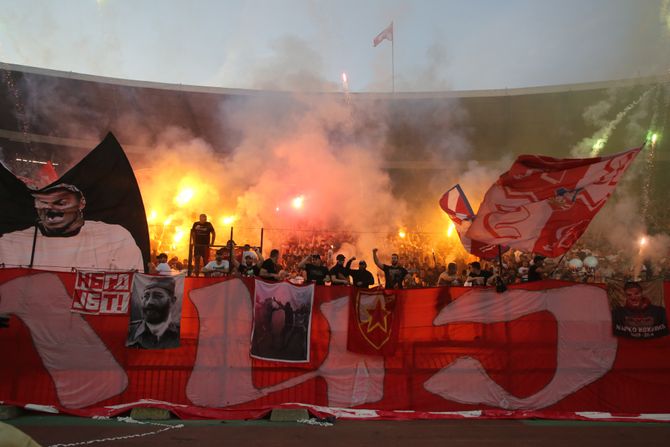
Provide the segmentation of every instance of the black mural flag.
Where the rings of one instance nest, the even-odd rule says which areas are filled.
[[[35,258],[34,265],[43,268],[55,267],[94,268],[106,269],[115,266],[119,268],[144,270],[149,260],[149,237],[145,211],[140,191],[131,166],[122,148],[114,136],[110,132],[102,142],[77,164],[57,180],[39,190],[31,190],[4,166],[0,166],[0,206],[3,210],[0,216],[0,261],[7,266],[18,265],[27,266]],[[74,223],[78,218],[81,222],[79,226]]]

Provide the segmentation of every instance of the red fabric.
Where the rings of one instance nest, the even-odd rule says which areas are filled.
[[[59,177],[52,162],[49,160],[47,163],[41,166],[37,174],[37,184],[43,187],[48,185],[54,182],[59,179]]]
[[[609,198],[620,178],[642,148],[637,148],[616,155],[585,159],[558,159],[550,157],[530,155],[519,156],[508,172],[504,173],[487,192],[474,221],[467,232],[467,237],[488,244],[506,245],[513,248],[555,257],[565,253],[584,232],[592,219]]]
[[[9,329],[0,329],[0,402],[17,405],[37,404],[51,406],[62,412],[84,416],[120,414],[136,406],[164,407],[185,418],[239,418],[260,417],[278,406],[307,406],[314,414],[334,414],[338,417],[386,419],[470,417],[513,418],[536,417],[624,420],[654,420],[654,414],[670,413],[670,356],[665,355],[670,348],[670,337],[648,340],[616,339],[613,361],[599,379],[578,387],[545,407],[506,409],[504,400],[495,405],[466,403],[444,398],[426,387],[444,370],[468,358],[476,360],[497,387],[518,399],[526,399],[544,391],[563,371],[557,370],[559,338],[562,330],[555,315],[544,309],[511,320],[488,323],[462,321],[440,324],[436,319],[457,304],[468,304],[481,290],[506,306],[511,292],[498,295],[489,289],[459,288],[433,288],[395,291],[400,308],[397,348],[391,355],[367,356],[340,350],[346,344],[349,297],[349,287],[316,287],[309,364],[298,364],[250,360],[250,380],[257,393],[237,404],[198,405],[189,389],[202,342],[201,313],[189,296],[195,290],[203,291],[238,279],[186,278],[181,327],[181,346],[175,349],[150,351],[124,348],[128,322],[127,316],[72,314],[73,321],[81,318],[96,334],[103,350],[108,350],[127,376],[127,384],[119,392],[78,409],[63,403],[61,385],[44,364],[60,354],[51,348],[51,359],[44,358],[33,332],[49,325],[48,314],[18,317],[12,306]],[[575,294],[578,302],[586,303],[592,298],[583,291],[602,289],[565,282],[549,281],[510,287],[511,291],[531,290],[530,304],[556,293]],[[19,269],[0,270],[0,288],[28,275],[37,278],[41,272]],[[214,392],[242,358],[234,357],[226,370],[215,370],[206,384]],[[53,273],[71,295],[75,284],[75,275],[70,273]],[[98,371],[100,383],[106,383],[107,372],[81,358],[81,367]],[[7,312],[13,298],[0,294],[0,313]],[[670,282],[664,283],[667,310],[670,293]],[[214,299],[232,302],[235,297],[217,294]],[[595,343],[584,339],[583,349],[595,349]],[[253,297],[253,281],[242,282]],[[227,320],[251,326],[234,315]],[[224,353],[234,348],[223,343],[219,349]],[[456,382],[465,385],[468,371],[463,370],[463,379]],[[579,317],[589,324],[590,311]],[[584,334],[573,334],[578,343]],[[340,403],[351,397],[351,406]],[[75,347],[80,340],[69,341]]]
[[[376,36],[373,41],[373,46],[375,47],[379,45],[382,41],[386,39],[386,40],[393,41],[393,22],[391,22],[391,24]]]

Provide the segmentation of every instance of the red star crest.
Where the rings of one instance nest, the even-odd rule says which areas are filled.
[[[393,309],[395,302],[395,295],[385,295],[383,291],[360,291],[356,298],[356,312],[359,331],[365,340],[378,351],[386,344],[391,337],[391,333],[393,314]]]

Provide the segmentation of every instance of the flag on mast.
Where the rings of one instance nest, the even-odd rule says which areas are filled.
[[[391,22],[390,25],[377,35],[373,40],[373,47],[377,47],[383,40],[388,40],[392,42],[393,40],[393,22]]]

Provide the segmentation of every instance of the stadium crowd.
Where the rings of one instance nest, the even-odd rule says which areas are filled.
[[[588,248],[587,242],[579,241],[565,255],[554,259],[510,249],[502,254],[502,273],[499,259],[480,260],[464,252],[458,244],[442,246],[431,243],[434,235],[426,233],[398,234],[388,236],[380,242],[383,247],[393,247],[383,251],[388,255],[365,254],[365,259],[346,258],[342,252],[352,252],[356,236],[346,232],[312,232],[309,237],[287,236],[277,249],[270,251],[268,260],[263,258],[260,247],[240,246],[230,239],[224,247],[216,250],[210,247],[203,261],[202,274],[206,276],[233,275],[260,276],[269,279],[283,279],[300,284],[312,280],[319,284],[346,284],[384,286],[389,280],[388,268],[402,267],[402,278],[395,282],[394,287],[417,288],[450,285],[493,285],[497,283],[512,284],[545,279],[552,279],[585,283],[601,283],[608,279],[641,280],[661,277],[670,280],[670,256],[662,257],[653,262],[640,256],[634,257],[607,249],[603,244],[593,244],[599,248]],[[199,269],[188,266],[188,260],[181,261],[174,255],[169,262],[163,253],[161,259],[148,266],[151,273],[187,271],[191,274]],[[361,272],[366,279],[359,283],[361,276],[356,274],[361,267],[369,273]],[[396,260],[390,264],[385,264],[388,258]],[[214,256],[216,260],[208,262]]]

